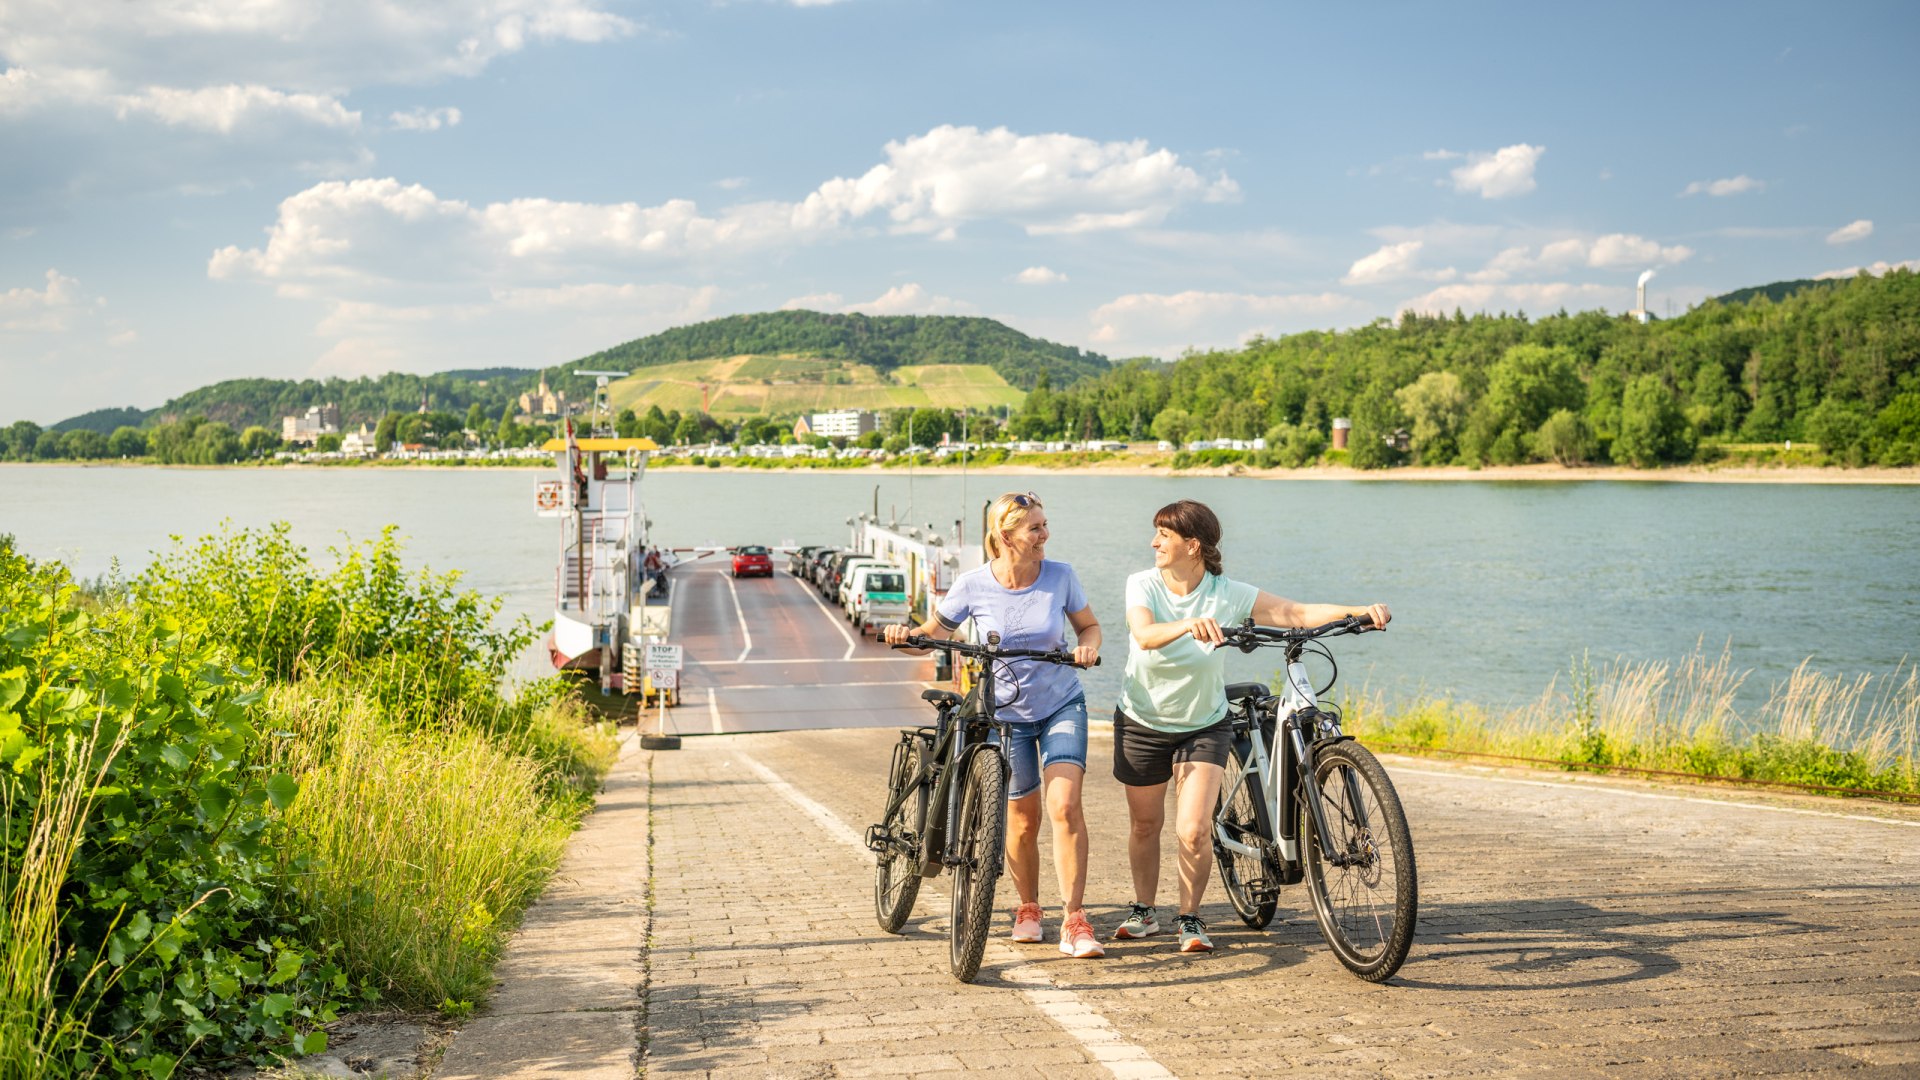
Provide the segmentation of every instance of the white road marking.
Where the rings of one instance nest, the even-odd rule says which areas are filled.
[[[851,659],[830,657],[782,658],[766,658],[740,661],[736,660],[701,661],[701,666],[712,667],[742,665],[802,664],[841,663],[914,663],[922,661],[921,657],[897,656],[886,656],[882,657],[856,657]]]
[[[1442,778],[1461,779],[1603,793],[1645,799],[1688,802],[1716,806],[1742,808],[1915,827],[1920,827],[1920,820],[1892,819],[1882,817],[1696,797],[1634,791],[1608,786],[1493,776],[1475,772],[1447,772],[1397,766],[1391,772]]]
[[[821,610],[847,643],[847,650],[840,659],[847,660],[852,659],[857,646],[852,636],[833,613],[825,604],[815,590],[803,586],[803,590],[806,594]]]
[[[743,649],[735,661],[736,663],[745,661],[752,648],[752,638],[739,599],[734,580],[729,576],[726,580],[736,613],[736,618],[739,623],[744,642]]]
[[[723,727],[720,713],[717,706],[716,692],[714,688],[708,687],[707,702],[711,729],[713,733],[723,733]]]
[[[1093,1061],[1107,1069],[1112,1075],[1130,1080],[1172,1080],[1175,1075],[1151,1057],[1146,1050],[1125,1038],[1116,1027],[1072,990],[1059,988],[1040,964],[1022,963],[1002,973],[1007,980],[1032,987],[1019,991],[1028,1002],[1082,1045]],[[741,752],[737,758],[775,791],[820,824],[833,837],[855,848],[861,855],[869,855],[864,838],[827,809],[750,756]],[[997,958],[1021,960],[1021,954],[997,939],[989,944]],[[923,883],[922,896],[929,891]]]
[[[791,689],[813,686],[853,687],[890,686],[928,686],[923,680],[895,680],[852,682],[836,682],[812,684],[799,683],[759,684],[728,686],[729,691]]]

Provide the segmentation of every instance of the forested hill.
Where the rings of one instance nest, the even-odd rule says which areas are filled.
[[[278,432],[282,416],[301,414],[311,406],[332,402],[340,407],[343,423],[349,430],[363,422],[373,423],[389,412],[414,413],[424,402],[432,410],[464,416],[477,403],[489,419],[497,421],[504,409],[538,380],[541,373],[533,369],[490,369],[483,372],[422,375],[398,373],[356,379],[286,380],[255,378],[229,380],[195,389],[144,415],[148,423],[172,422],[194,414],[238,430],[259,424]],[[560,383],[573,397],[590,391],[591,381],[567,376]]]
[[[580,366],[626,370],[652,365],[739,355],[794,355],[856,361],[885,371],[900,366],[934,364],[985,364],[1012,385],[1029,390],[1044,371],[1054,387],[1068,385],[1105,373],[1111,366],[1103,356],[1028,336],[990,318],[945,316],[873,316],[792,310],[726,317],[671,330],[626,343],[582,359]]]
[[[1920,462],[1920,274],[1899,269],[1882,276],[1820,282],[1777,303],[1762,295],[1740,305],[1709,301],[1680,317],[1646,324],[1598,310],[1532,319],[1522,315],[1432,317],[1409,314],[1348,331],[1307,333],[1254,341],[1241,349],[1192,354],[1172,364],[1128,363],[1077,387],[1036,389],[1012,421],[1018,438],[1153,437],[1167,440],[1265,437],[1288,465],[1312,460],[1326,444],[1333,417],[1351,419],[1352,464],[1373,468],[1403,462],[1479,465],[1541,460],[1617,462],[1638,465],[1691,460],[1716,446],[1806,440],[1839,462],[1897,465]]]
[[[139,426],[170,422],[196,415],[239,429],[257,425],[278,431],[281,418],[323,403],[339,404],[345,427],[376,422],[388,412],[414,413],[425,402],[430,410],[465,416],[474,405],[494,419],[543,378],[576,402],[591,398],[594,380],[572,374],[576,369],[613,368],[624,370],[655,364],[746,354],[786,354],[856,361],[885,371],[903,365],[974,363],[988,365],[1013,385],[1027,390],[1044,371],[1054,387],[1067,386],[1108,371],[1111,366],[1104,357],[1022,334],[992,319],[964,317],[831,315],[799,310],[728,317],[670,330],[608,349],[574,362],[544,369],[497,367],[424,375],[396,373],[350,380],[234,379],[191,390],[155,409],[101,409],[60,422],[54,430],[86,429],[108,434],[121,425]]]
[[[1743,304],[1759,296],[1764,296],[1769,300],[1777,303],[1797,293],[1829,283],[1830,279],[1798,279],[1742,288],[1714,298],[1715,302],[1722,304]]]

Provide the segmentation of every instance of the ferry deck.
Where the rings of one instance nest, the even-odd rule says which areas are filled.
[[[777,557],[772,577],[733,579],[724,560],[684,562],[672,571],[672,641],[684,647],[678,707],[667,710],[664,734],[695,735],[858,727],[893,727],[926,722],[931,711],[920,699],[921,690],[935,685],[932,656],[913,656],[878,643],[871,631],[865,638],[808,583],[790,575]]]

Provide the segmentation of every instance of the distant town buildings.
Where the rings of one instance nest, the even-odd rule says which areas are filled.
[[[282,426],[282,441],[292,444],[313,444],[321,435],[338,434],[340,429],[340,412],[337,404],[331,403],[310,407],[303,416],[284,416]]]
[[[374,431],[364,422],[357,431],[346,433],[341,441],[340,453],[351,456],[370,456],[379,449],[375,444]]]
[[[839,437],[854,438],[879,430],[880,419],[877,413],[863,410],[840,410],[836,411],[812,414],[810,424],[812,434],[829,438]]]
[[[518,401],[520,412],[527,415],[542,417],[560,416],[568,410],[568,401],[565,393],[551,390],[543,376],[537,390],[520,395]]]

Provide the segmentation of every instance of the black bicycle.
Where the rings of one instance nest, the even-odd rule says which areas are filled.
[[[892,754],[886,802],[881,822],[867,828],[866,843],[876,854],[875,901],[879,926],[888,933],[900,933],[911,913],[921,881],[951,868],[950,968],[957,979],[970,983],[977,975],[991,927],[995,891],[1002,868],[1007,818],[1006,793],[1010,770],[1003,749],[1008,724],[998,718],[995,689],[997,667],[1019,660],[1071,665],[1075,661],[1070,651],[1002,650],[998,634],[989,633],[986,645],[914,636],[894,648],[931,648],[980,661],[981,669],[965,697],[950,691],[926,689],[921,697],[936,709],[933,725],[903,730]]]
[[[1320,701],[1338,675],[1316,690],[1300,658],[1310,649],[1333,661],[1320,639],[1376,629],[1361,615],[1310,628],[1269,628],[1247,623],[1224,631],[1225,645],[1249,652],[1268,646],[1284,649],[1286,688],[1276,697],[1261,683],[1238,683],[1227,687],[1234,737],[1215,817],[1214,849],[1222,883],[1236,912],[1251,929],[1264,929],[1274,916],[1281,887],[1306,880],[1321,933],[1343,965],[1362,978],[1377,983],[1393,976],[1408,955],[1417,919],[1417,876],[1410,832],[1397,792],[1383,767],[1369,751],[1341,731],[1339,709]]]

